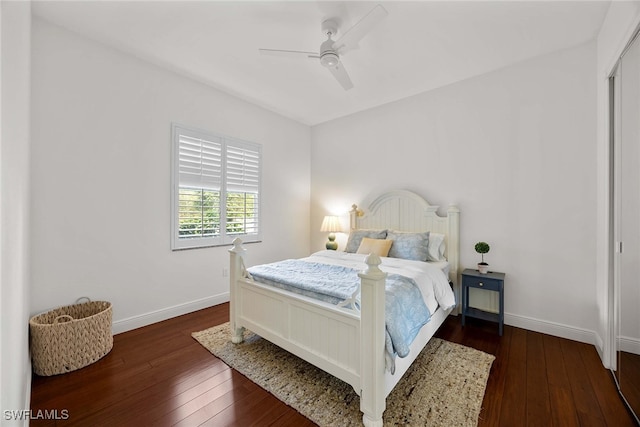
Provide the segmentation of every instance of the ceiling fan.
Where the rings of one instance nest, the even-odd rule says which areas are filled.
[[[340,59],[340,55],[350,50],[358,48],[358,42],[382,20],[386,17],[388,13],[381,5],[377,5],[354,25],[349,29],[337,40],[333,41],[332,36],[336,36],[338,29],[338,22],[334,19],[329,19],[322,22],[322,30],[328,39],[321,44],[319,53],[315,52],[272,49],[258,49],[262,54],[293,57],[306,57],[320,60],[320,64],[328,69],[345,90],[353,89],[353,84]]]

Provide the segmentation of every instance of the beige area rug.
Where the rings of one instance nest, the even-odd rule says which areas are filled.
[[[479,416],[491,365],[495,357],[474,349],[433,337],[387,399],[383,420],[386,426],[477,426]],[[235,346],[230,340],[229,323],[198,332],[191,335],[213,354],[288,405],[321,426],[362,426],[362,415],[359,408],[359,397],[351,386],[250,332],[245,331],[245,342]]]

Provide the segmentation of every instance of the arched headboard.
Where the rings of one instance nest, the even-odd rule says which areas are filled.
[[[410,191],[404,190],[395,190],[377,196],[365,209],[354,204],[350,213],[350,229],[390,229],[408,232],[421,232],[428,231],[445,235],[446,250],[445,254],[450,265],[449,278],[453,283],[456,296],[460,295],[458,275],[460,271],[460,256],[459,252],[460,246],[459,222],[460,210],[455,206],[449,206],[446,216],[440,216],[437,212],[439,206],[430,205],[424,198]]]

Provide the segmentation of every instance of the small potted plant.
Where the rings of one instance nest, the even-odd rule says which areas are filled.
[[[476,243],[474,248],[477,253],[481,254],[482,259],[480,263],[477,264],[478,268],[478,270],[481,274],[485,274],[488,273],[488,268],[489,264],[485,262],[484,261],[484,254],[488,253],[490,249],[490,247],[488,243],[484,242],[479,242],[477,243]]]

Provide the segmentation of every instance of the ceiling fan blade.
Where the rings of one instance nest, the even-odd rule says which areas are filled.
[[[341,53],[358,47],[358,42],[381,21],[389,14],[384,7],[379,4],[362,18],[352,27],[343,34],[342,37],[333,44],[333,48]]]
[[[311,58],[318,58],[320,57],[317,52],[297,51],[289,50],[267,49],[260,48],[259,51],[261,54],[274,56],[289,57],[301,57],[305,56]]]
[[[336,79],[342,86],[346,91],[354,87],[354,86],[346,70],[343,66],[341,62],[333,67],[328,67],[329,70]]]

